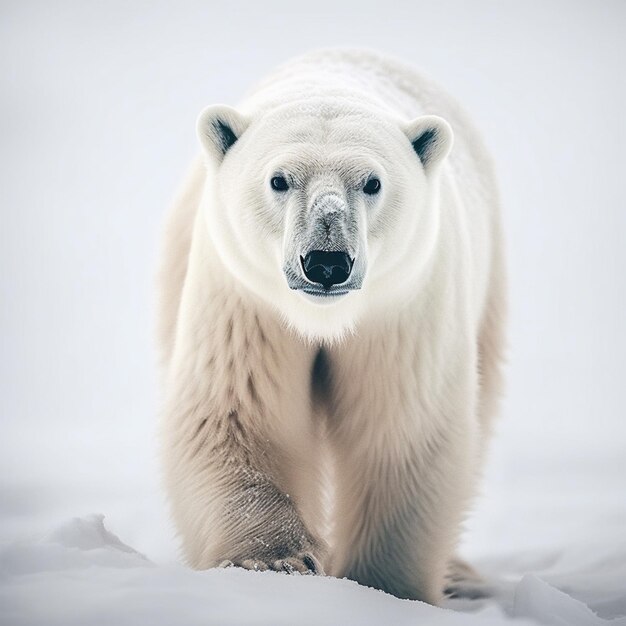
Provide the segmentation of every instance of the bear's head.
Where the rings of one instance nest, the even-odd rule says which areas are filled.
[[[198,133],[205,152],[209,175],[202,203],[208,233],[227,271],[265,302],[276,309],[289,324],[310,339],[331,341],[354,329],[365,315],[377,315],[414,297],[419,279],[433,253],[439,225],[438,203],[441,165],[452,145],[452,130],[443,118],[428,115],[406,122],[359,103],[348,106],[313,97],[306,101],[247,114],[221,104],[207,108],[198,119]]]

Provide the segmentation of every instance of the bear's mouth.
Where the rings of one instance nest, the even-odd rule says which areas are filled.
[[[303,288],[299,290],[308,295],[319,297],[330,298],[345,295],[351,291],[348,289],[341,289],[333,290],[315,289]]]
[[[352,290],[346,289],[329,290],[317,289],[302,288],[297,290],[302,296],[303,298],[312,303],[320,305],[329,305],[339,300],[347,295]]]

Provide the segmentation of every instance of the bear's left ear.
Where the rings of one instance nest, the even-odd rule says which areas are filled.
[[[197,133],[201,143],[206,152],[215,159],[218,164],[222,161],[227,152],[235,143],[248,126],[247,120],[233,108],[225,105],[213,105],[206,108],[200,115],[197,122]]]
[[[440,163],[444,160],[451,150],[453,142],[453,132],[448,122],[439,116],[427,115],[418,118],[407,124],[404,130],[423,166],[426,173],[431,172]]]

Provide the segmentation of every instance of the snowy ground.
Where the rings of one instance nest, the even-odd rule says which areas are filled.
[[[558,626],[626,625],[626,506],[621,477],[590,473],[590,467],[571,467],[573,493],[553,492],[558,483],[547,484],[536,476],[521,482],[515,494],[499,493],[496,484],[491,490],[500,510],[490,512],[484,502],[472,524],[481,526],[464,550],[494,588],[493,599],[476,601],[449,601],[443,610],[420,603],[401,600],[346,580],[265,572],[257,573],[234,569],[193,572],[167,559],[159,561],[134,550],[109,531],[102,515],[91,515],[64,521],[47,533],[6,543],[0,551],[0,623],[14,626],[34,624],[64,625],[128,624],[233,625],[255,624],[350,625],[388,624],[483,625],[510,623]],[[608,469],[612,459],[605,459]]]
[[[135,483],[113,459],[105,473],[86,458],[76,458],[84,473],[52,497],[26,487],[23,481],[13,477],[14,488],[4,488],[1,501],[12,509],[0,522],[0,624],[19,625],[190,625],[298,624],[327,625],[429,624],[436,625],[544,624],[549,626],[626,625],[626,458],[619,448],[594,452],[582,443],[553,451],[539,445],[513,454],[504,430],[495,440],[483,490],[468,525],[461,554],[479,569],[493,589],[493,598],[475,601],[448,601],[442,610],[418,602],[404,601],[346,580],[230,569],[199,572],[188,570],[177,562],[175,544],[160,497],[153,459],[144,458],[140,465],[153,476],[141,475]],[[63,480],[52,473],[48,490]],[[107,514],[83,514],[98,507]]]
[[[17,625],[234,624],[454,624],[537,623],[555,625],[624,624],[626,612],[626,431],[624,389],[626,366],[625,196],[626,4],[621,0],[528,0],[524,2],[444,0],[242,1],[205,0],[89,3],[69,0],[4,0],[0,12],[0,624]],[[450,604],[453,612],[393,598],[347,581],[228,570],[196,573],[176,565],[176,548],[159,487],[155,435],[158,391],[153,356],[152,308],[158,232],[164,210],[197,149],[195,116],[208,103],[234,104],[250,86],[277,63],[315,47],[348,44],[378,48],[416,65],[455,95],[477,123],[495,157],[502,193],[510,275],[511,317],[507,392],[480,500],[469,522],[462,552],[495,587],[493,600]]]

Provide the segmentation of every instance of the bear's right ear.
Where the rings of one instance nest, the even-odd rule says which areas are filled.
[[[218,164],[222,161],[226,153],[239,138],[249,124],[235,109],[224,105],[213,105],[206,108],[200,115],[197,122],[197,133],[203,147],[208,154],[215,159]]]

